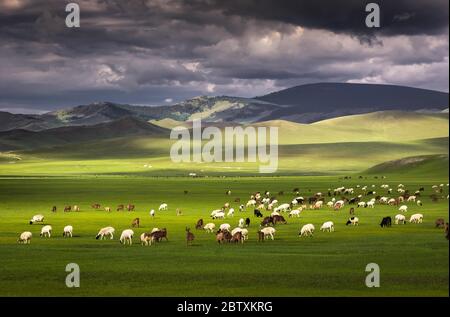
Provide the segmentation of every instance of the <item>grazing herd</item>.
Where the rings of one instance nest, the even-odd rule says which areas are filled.
[[[388,185],[382,184],[380,191],[385,192],[385,196],[378,195],[374,189],[376,185],[372,185],[370,191],[368,186],[357,186],[353,188],[340,187],[328,190],[327,194],[318,192],[306,198],[299,196],[300,191],[297,187],[293,191],[295,197],[288,203],[281,203],[267,191],[263,193],[257,192],[251,194],[247,203],[239,205],[238,214],[244,214],[249,208],[253,209],[253,215],[257,218],[262,218],[256,231],[258,241],[262,242],[267,239],[274,240],[276,232],[275,226],[288,224],[287,219],[281,214],[287,214],[291,221],[295,221],[307,210],[319,211],[327,208],[334,211],[339,211],[349,206],[349,217],[345,225],[349,226],[359,226],[359,219],[354,213],[361,208],[375,209],[377,205],[384,205],[394,207],[401,213],[394,216],[394,225],[405,225],[407,221],[408,204],[414,204],[415,208],[423,207],[422,201],[418,199],[425,189],[422,187],[411,195],[409,190],[402,183],[397,186],[398,197],[390,197],[395,190]],[[238,243],[242,244],[249,239],[249,231],[251,220],[248,216],[239,219],[234,229],[229,222],[218,225],[218,231],[214,222],[205,223],[203,218],[198,220],[195,225],[195,230],[203,230],[207,233],[214,233],[217,244],[232,243]],[[143,246],[150,246],[164,239],[168,241],[166,228],[153,228],[152,232],[145,232],[140,235],[140,241]],[[212,220],[234,219],[235,209],[231,207],[230,203],[225,202],[220,209],[213,210],[209,215]],[[114,239],[115,228],[109,226],[100,229],[95,238],[100,241],[105,238]],[[124,229],[121,234],[119,240],[121,244],[132,245],[134,234],[133,229]],[[301,226],[298,237],[313,237],[315,229],[314,224],[308,223]],[[423,213],[415,213],[409,217],[409,224],[423,224],[424,217]],[[330,233],[335,232],[335,225],[333,221],[326,221],[320,227],[320,231]],[[20,234],[18,242],[24,244],[30,244],[32,236],[31,231],[26,231]],[[39,235],[44,238],[52,238],[52,225],[43,225]],[[435,221],[435,227],[445,229],[445,236],[448,240],[448,224],[444,219],[440,218]],[[389,228],[393,225],[391,216],[386,216],[381,219],[380,228]],[[195,238],[189,227],[186,227],[186,246],[192,245]],[[44,223],[44,215],[38,213],[30,219],[29,224]],[[437,194],[442,193],[443,184],[431,187],[436,192],[429,197],[434,201],[439,198]],[[63,237],[72,238],[74,229],[70,224],[63,228]],[[121,205],[117,206],[116,211],[135,211],[135,204]],[[80,211],[80,207],[76,205],[72,206],[66,205],[63,212]],[[140,218],[134,218],[131,223],[131,228],[141,228]],[[168,203],[161,203],[158,209],[159,212],[168,210]],[[101,209],[101,204],[95,203],[90,206],[97,211]],[[155,210],[151,208],[150,217],[155,217]],[[111,212],[111,207],[104,207],[105,212]],[[242,198],[235,198],[234,202],[240,203]],[[231,195],[231,190],[226,190],[226,196]],[[57,212],[57,207],[53,205],[52,212]],[[177,209],[177,216],[182,214],[181,209]],[[278,195],[283,196],[286,191],[280,191]],[[270,212],[268,216],[264,216],[263,212]],[[363,198],[369,198],[366,202]],[[188,191],[184,191],[186,196]]]

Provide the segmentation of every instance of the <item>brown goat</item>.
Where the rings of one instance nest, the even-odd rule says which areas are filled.
[[[274,218],[271,216],[267,216],[269,217],[265,217],[261,223],[261,226],[266,226],[270,224],[274,225]]]
[[[243,244],[244,242],[243,235],[242,237],[242,232],[238,231],[240,232],[236,232],[232,237],[230,241],[236,243],[240,242],[241,243]]]
[[[216,234],[216,241],[220,244],[224,242],[224,231],[223,233],[220,229]]]
[[[192,241],[193,241],[195,237],[193,233],[190,232],[190,228],[187,228],[186,226],[186,242],[187,246],[192,245]]]
[[[203,219],[199,219],[196,224],[195,229],[202,229],[203,227],[203,223],[204,225]]]
[[[64,212],[70,212],[72,208],[70,207],[72,206],[65,206],[64,208]]]
[[[283,216],[279,215],[274,215],[272,220],[274,225],[278,224],[276,223],[287,224],[287,222]]]
[[[152,234],[159,243],[164,237],[168,242],[167,233],[167,229],[165,228],[163,228],[158,231],[156,231],[153,233]]]
[[[52,212],[57,212],[57,207],[55,206],[52,207]]]
[[[134,227],[138,227],[139,229],[140,223],[140,218],[135,218],[132,222],[131,226]]]
[[[135,209],[135,205],[131,204],[128,204],[127,206],[127,210],[130,211],[134,211]]]
[[[445,226],[445,220],[441,218],[440,218],[436,220],[435,223],[435,228],[444,228]]]
[[[229,231],[225,231],[224,234],[224,239],[226,242],[230,242],[232,238],[232,236],[230,232]]]
[[[116,210],[117,211],[123,211],[124,210],[124,206],[122,203],[120,206],[119,204]]]

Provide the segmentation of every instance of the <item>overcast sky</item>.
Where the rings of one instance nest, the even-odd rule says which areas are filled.
[[[108,101],[147,105],[169,104],[199,95],[228,95],[250,97],[305,83],[326,82],[352,82],[397,84],[444,91],[448,91],[449,79],[448,0],[411,0],[377,1],[381,8],[381,29],[374,30],[365,27],[365,4],[372,1],[350,0],[346,1],[326,0],[303,1],[295,0],[98,0],[80,1],[0,0],[0,109],[13,112],[35,112],[100,101]],[[81,10],[81,28],[70,28],[65,27],[65,5],[69,2],[79,3]]]

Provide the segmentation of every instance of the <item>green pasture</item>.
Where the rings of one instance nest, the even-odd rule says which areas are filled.
[[[444,230],[434,228],[435,218],[445,218],[448,222],[448,187],[445,186],[438,202],[431,202],[432,184],[448,183],[448,173],[437,177],[390,174],[384,180],[368,174],[359,179],[357,174],[346,180],[337,176],[315,177],[217,177],[190,179],[186,178],[116,176],[42,177],[3,177],[0,181],[0,296],[269,296],[448,296],[448,242],[444,237]],[[379,187],[383,182],[395,188],[400,182],[413,191],[423,186],[427,189],[422,195],[423,207],[410,203],[407,217],[416,212],[424,213],[424,223],[418,224],[394,225],[390,228],[380,228],[379,223],[383,216],[394,216],[398,213],[395,207],[377,205],[374,209],[356,208],[356,215],[361,219],[358,227],[345,227],[349,206],[338,212],[327,209],[303,211],[300,218],[287,218],[289,224],[276,226],[275,240],[258,244],[256,234],[260,219],[253,216],[252,209],[239,213],[234,199],[238,197],[245,202],[252,192],[268,190],[282,202],[290,202],[294,196],[291,189],[299,187],[303,197],[338,186],[376,185],[376,190],[381,196],[385,192]],[[212,221],[217,225],[229,222],[234,228],[241,217],[251,219],[249,239],[244,245],[217,245],[213,235],[193,228],[199,217],[209,223],[211,210],[219,208],[229,201],[236,210],[235,217]],[[167,227],[169,241],[149,247],[139,245],[139,235],[155,227]],[[78,263],[81,271],[81,288],[67,288],[65,284],[65,266],[69,263]],[[367,288],[364,283],[366,275],[365,268],[368,263],[378,263],[381,271],[381,288]],[[128,228],[135,217],[141,218],[141,229],[136,227],[133,246],[123,246],[118,241],[121,231]],[[29,218],[38,213],[45,214],[45,223],[53,226],[53,235],[50,239],[39,238],[40,224],[28,225]],[[90,209],[93,202],[114,208],[119,204],[136,204],[136,212],[107,212]],[[95,236],[99,229],[110,225],[116,228],[115,240],[97,241]],[[299,227],[307,223],[313,223],[317,229],[313,238],[298,238]],[[31,245],[18,245],[17,236],[26,229],[33,233]],[[185,241],[185,226],[190,226],[195,235],[194,245],[187,247]],[[335,233],[319,232],[321,223],[332,220],[335,224]],[[169,203],[169,211],[157,212],[153,220],[149,215],[149,209],[157,209],[161,202]],[[62,228],[70,223],[74,228],[74,238],[62,238]],[[81,205],[81,212],[63,213],[63,205]],[[183,216],[176,216],[176,208],[182,209]],[[53,205],[59,206],[56,214],[50,211]],[[229,188],[232,192],[231,197],[224,194]]]

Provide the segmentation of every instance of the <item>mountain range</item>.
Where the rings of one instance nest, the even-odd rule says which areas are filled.
[[[284,120],[300,123],[309,123],[342,116],[367,113],[386,110],[436,112],[448,112],[448,93],[408,87],[388,85],[358,84],[339,83],[320,83],[297,86],[266,95],[252,98],[245,98],[225,96],[219,96],[211,97],[203,96],[184,101],[173,105],[151,107],[103,102],[77,106],[72,108],[54,111],[39,115],[19,114],[0,112],[0,131],[20,130],[34,131],[73,126],[88,126],[111,122],[129,117],[144,121],[169,119],[179,121],[190,121],[200,117],[204,122],[246,124],[274,120]]]

